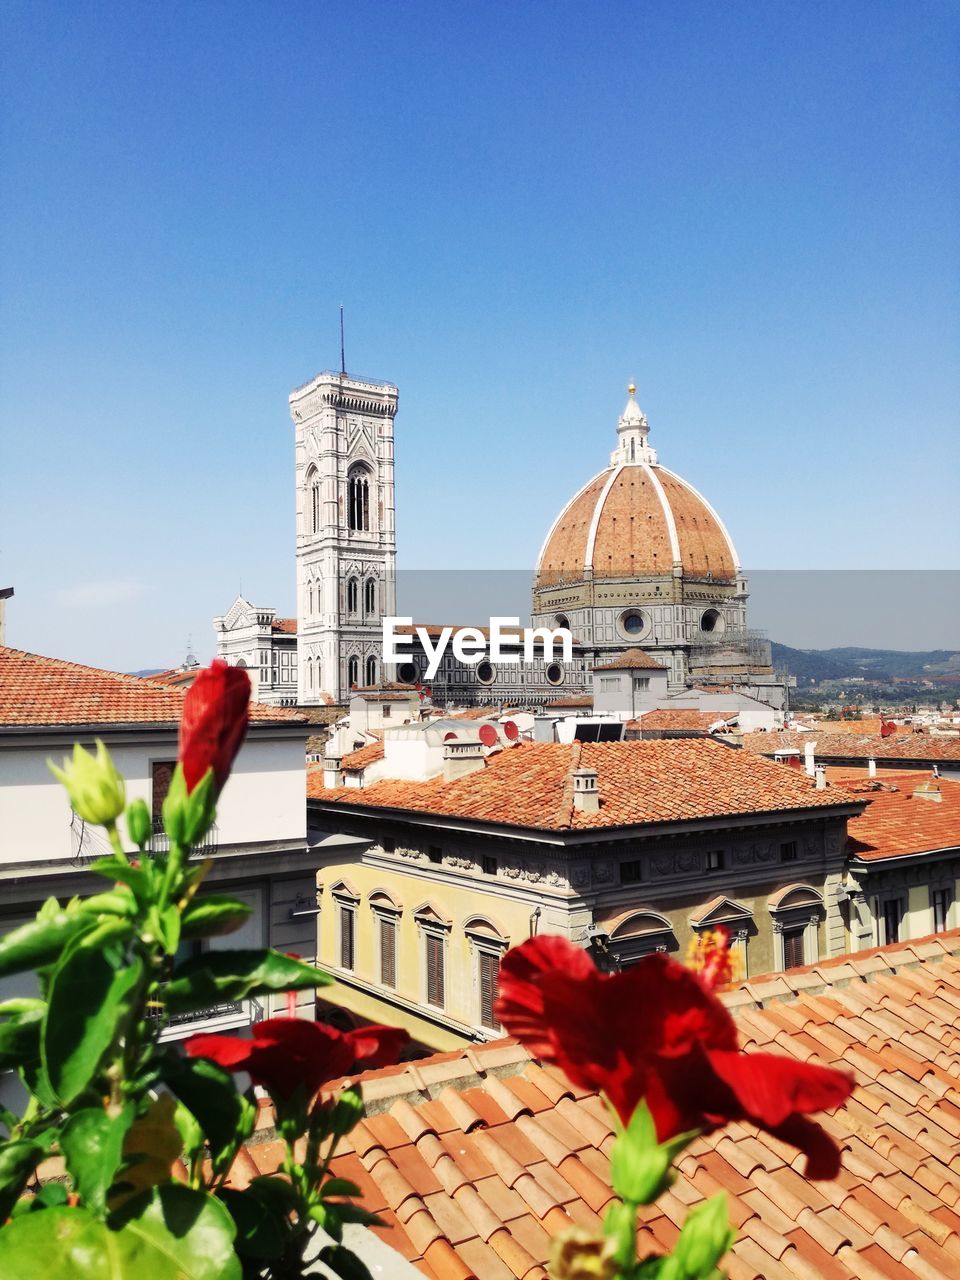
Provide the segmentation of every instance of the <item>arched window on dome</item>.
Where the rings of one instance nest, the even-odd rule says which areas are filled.
[[[365,467],[357,466],[350,471],[348,478],[348,525],[351,530],[360,531],[370,530],[370,522],[369,473]]]

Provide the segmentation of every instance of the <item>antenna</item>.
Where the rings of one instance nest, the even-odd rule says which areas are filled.
[[[344,306],[341,304],[339,309],[340,313],[340,340],[341,362],[341,375],[346,376],[345,355],[344,332]]]

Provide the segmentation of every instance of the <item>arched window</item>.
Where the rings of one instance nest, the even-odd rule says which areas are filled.
[[[308,594],[308,601],[309,605],[308,612],[308,616],[312,617],[314,613],[314,587],[312,581],[309,585]]]
[[[309,690],[313,691],[313,662],[312,658],[307,658],[307,686]]]
[[[377,665],[375,656],[371,655],[366,659],[366,682],[368,686],[372,686],[376,684],[377,676]]]
[[[320,529],[320,483],[319,476],[315,468],[312,468],[307,477],[307,489],[309,506],[308,511],[309,530],[316,534]]]
[[[358,606],[358,597],[359,593],[358,582],[357,578],[349,578],[347,585],[347,611],[352,614],[357,612]]]
[[[364,610],[365,614],[370,615],[375,612],[376,600],[376,586],[374,578],[368,578],[365,583],[364,588]]]
[[[367,471],[363,468],[355,468],[348,477],[348,525],[351,530],[366,530],[370,529],[369,508],[369,479]]]
[[[359,673],[360,663],[358,657],[354,656],[348,660],[348,682],[351,688],[356,687],[359,682]]]

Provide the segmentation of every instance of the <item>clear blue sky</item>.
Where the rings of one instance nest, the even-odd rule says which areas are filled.
[[[662,461],[700,487],[721,511],[748,568],[939,568],[959,566],[957,407],[960,402],[958,5],[944,2],[718,3],[76,3],[8,0],[2,5],[0,264],[0,579],[15,586],[7,640],[26,648],[129,669],[179,661],[189,632],[201,657],[214,647],[210,621],[237,593],[290,612],[294,601],[291,388],[337,362],[337,305],[346,304],[348,368],[398,383],[397,488],[401,564],[411,568],[529,568],[558,507],[607,461],[628,378],[635,377]]]

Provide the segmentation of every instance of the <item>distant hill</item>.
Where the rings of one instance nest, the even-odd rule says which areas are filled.
[[[128,674],[140,677],[146,677],[158,674],[165,669],[163,668],[152,668],[150,669],[146,669],[138,670]]]
[[[771,642],[774,669],[786,671],[804,683],[859,677],[877,681],[896,679],[933,679],[946,676],[960,676],[960,652],[940,650],[928,651],[907,651],[875,649],[856,647],[841,647],[822,650],[803,650]]]

